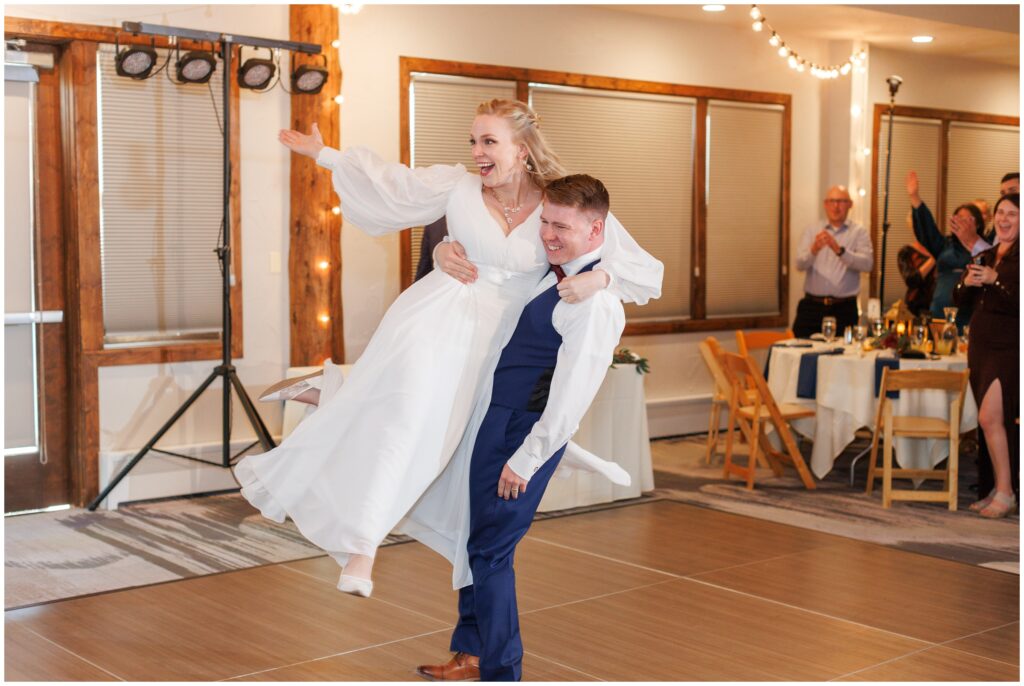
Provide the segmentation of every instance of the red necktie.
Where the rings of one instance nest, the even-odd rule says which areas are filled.
[[[550,265],[550,271],[556,274],[557,283],[560,283],[566,276],[566,275],[561,265]]]

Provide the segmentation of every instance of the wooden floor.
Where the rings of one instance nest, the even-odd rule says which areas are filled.
[[[1013,575],[682,504],[663,501],[537,522],[518,550],[517,569],[526,679],[551,681],[626,680],[954,680],[1019,680],[1019,578]],[[375,597],[363,600],[334,590],[339,570],[329,557],[286,563],[59,602],[5,613],[6,680],[416,680],[415,665],[445,660],[456,603],[447,562],[417,543],[384,548],[377,562]]]

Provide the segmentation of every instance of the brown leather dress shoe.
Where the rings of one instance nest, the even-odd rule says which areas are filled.
[[[416,670],[419,675],[429,680],[438,681],[471,681],[480,679],[479,658],[462,652],[457,652],[448,663],[441,665],[421,665]]]

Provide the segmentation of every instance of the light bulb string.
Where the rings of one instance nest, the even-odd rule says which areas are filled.
[[[751,5],[750,15],[753,20],[752,29],[756,32],[765,32],[770,34],[769,43],[773,48],[777,48],[779,56],[788,60],[789,66],[799,72],[809,70],[811,74],[819,78],[835,78],[848,75],[852,70],[854,66],[861,66],[867,55],[866,49],[855,50],[846,61],[838,64],[822,65],[803,59],[796,50],[789,46],[775,28],[771,25],[758,5]]]

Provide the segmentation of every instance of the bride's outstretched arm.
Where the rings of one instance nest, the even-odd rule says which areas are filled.
[[[343,214],[346,220],[373,235],[382,235],[411,227],[424,225],[436,220],[445,214],[448,198],[456,185],[467,173],[462,165],[450,166],[438,165],[422,168],[412,169],[402,164],[386,162],[372,151],[363,147],[347,148],[344,152],[324,145],[315,123],[311,135],[293,131],[280,131],[279,140],[292,151],[315,159],[317,164],[331,171],[334,189],[340,197]]]

